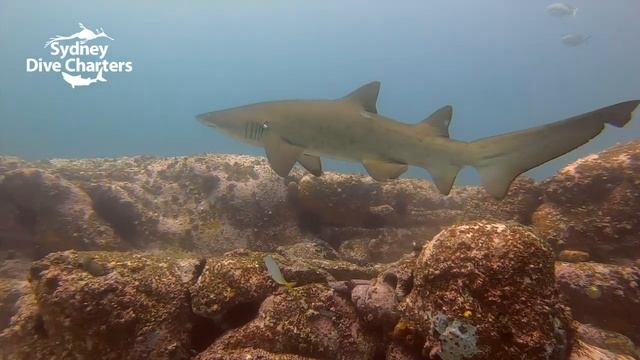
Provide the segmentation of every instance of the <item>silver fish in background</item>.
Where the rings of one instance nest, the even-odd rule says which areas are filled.
[[[376,105],[381,82],[373,81],[337,100],[294,100],[266,102],[202,114],[197,117],[201,122],[243,142],[265,148],[267,158],[273,170],[282,177],[287,176],[297,161],[314,175],[322,174],[320,155],[343,160],[361,162],[371,177],[380,181],[398,178],[411,164],[427,169],[441,194],[448,194],[460,169],[466,165],[474,166],[479,173],[484,188],[495,198],[503,198],[516,176],[570,151],[587,142],[601,132],[607,123],[621,128],[631,119],[632,113],[640,103],[638,100],[624,102],[543,126],[468,142],[464,142],[450,139],[448,130],[452,116],[452,106],[444,106],[418,124],[404,124],[379,114]]]
[[[576,16],[578,8],[562,3],[553,3],[546,8],[546,12],[550,15],[558,17],[572,16]]]
[[[561,41],[565,46],[570,47],[575,47],[583,44],[587,42],[591,37],[592,36],[580,34],[569,34],[562,37]]]

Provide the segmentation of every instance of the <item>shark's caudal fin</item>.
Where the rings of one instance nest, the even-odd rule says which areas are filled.
[[[624,126],[632,117],[632,112],[640,105],[640,101],[628,101],[539,127],[483,139],[467,144],[471,164],[478,170],[483,187],[493,196],[499,199],[505,196],[512,181],[520,174],[526,171],[564,154],[586,143],[597,135],[603,130],[605,123],[620,127]]]

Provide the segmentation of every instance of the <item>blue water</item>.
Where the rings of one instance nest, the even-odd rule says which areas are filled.
[[[258,101],[297,98],[337,98],[371,80],[383,81],[378,106],[381,113],[405,122],[417,122],[447,103],[454,106],[451,138],[470,140],[539,125],[626,100],[640,98],[640,20],[640,2],[633,0],[567,1],[580,9],[576,18],[554,18],[544,12],[551,1],[454,1],[450,0],[364,1],[148,1],[64,1],[48,2],[0,0],[0,153],[32,159],[59,157],[80,158],[144,154],[153,155],[184,155],[208,152],[262,154],[264,150],[239,143],[197,123],[194,114]],[[108,82],[74,90],[56,74],[25,73],[26,57],[50,58],[43,44],[50,36],[78,32],[77,21],[92,28],[101,27],[114,39],[94,42],[110,45],[109,58],[133,60],[133,73],[109,74]],[[623,129],[611,128],[591,143],[532,172],[538,178],[546,176],[578,157],[640,136],[639,118]],[[591,35],[589,42],[574,48],[564,47],[559,39],[570,32]],[[325,167],[360,173],[361,166],[332,161]],[[473,169],[462,172],[459,183],[476,181]],[[408,176],[426,176],[423,170],[413,169]]]

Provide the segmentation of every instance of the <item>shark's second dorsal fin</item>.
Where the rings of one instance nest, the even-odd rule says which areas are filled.
[[[452,114],[453,110],[451,106],[447,105],[437,110],[432,114],[421,122],[415,125],[416,130],[422,135],[427,135],[444,137],[449,138],[449,133],[448,129],[451,122]]]
[[[364,85],[345,96],[344,99],[358,103],[360,105],[368,112],[377,114],[377,109],[376,105],[379,92],[380,88],[380,81],[374,81]]]

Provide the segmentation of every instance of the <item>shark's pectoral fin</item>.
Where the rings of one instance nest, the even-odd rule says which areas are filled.
[[[370,113],[377,113],[377,109],[376,105],[379,92],[380,88],[380,81],[374,81],[364,85],[345,96],[343,99],[354,102],[360,105],[365,110]]]
[[[384,162],[372,160],[363,160],[363,164],[366,170],[370,176],[374,179],[378,181],[383,181],[391,179],[395,179],[402,175],[408,169],[408,165],[404,164]]]
[[[315,176],[319,176],[322,175],[322,168],[321,159],[317,156],[310,155],[306,154],[303,154],[298,158],[298,162],[308,171]]]
[[[445,163],[435,164],[429,164],[426,168],[430,174],[433,181],[441,194],[448,195],[455,181],[457,175],[461,167],[457,165]]]
[[[303,148],[290,144],[277,134],[269,130],[265,135],[263,140],[267,158],[272,169],[279,175],[285,178],[289,173],[302,153],[303,152]]]

